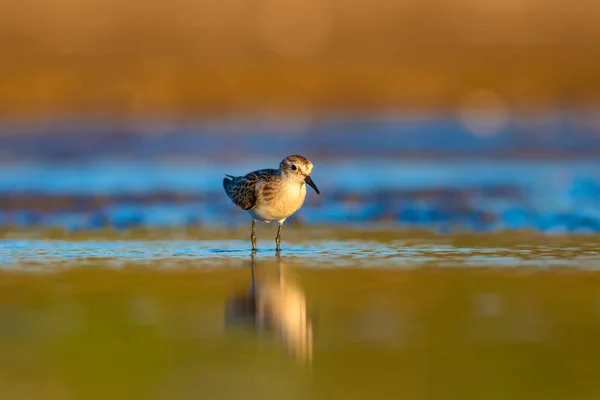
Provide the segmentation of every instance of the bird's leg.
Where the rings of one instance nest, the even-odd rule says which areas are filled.
[[[276,251],[278,252],[280,251],[281,233],[283,223],[279,223],[276,239]]]
[[[252,247],[252,251],[255,252],[256,250],[256,244],[255,225],[255,221],[253,218],[252,223],[251,237]]]

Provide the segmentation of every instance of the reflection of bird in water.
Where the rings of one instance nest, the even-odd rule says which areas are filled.
[[[298,285],[292,271],[282,265],[278,256],[276,278],[269,276],[257,277],[254,254],[252,256],[252,281],[250,291],[246,294],[239,294],[228,302],[226,314],[226,324],[245,324],[251,326],[260,334],[268,332],[276,334],[283,342],[291,354],[300,361],[308,363],[312,362],[312,347],[313,341],[312,322],[307,314],[306,299],[302,290]]]

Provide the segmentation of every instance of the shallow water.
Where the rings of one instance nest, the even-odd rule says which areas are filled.
[[[316,164],[313,178],[321,190],[321,196],[309,190],[305,206],[292,219],[307,224],[371,224],[375,222],[389,222],[401,227],[422,227],[443,232],[454,232],[458,229],[480,232],[529,229],[545,232],[589,234],[600,232],[600,162],[580,160],[540,160],[532,161],[500,160],[454,160],[438,161],[382,160],[358,158],[353,160],[323,160]],[[224,173],[241,174],[266,166],[276,166],[277,159],[242,160],[237,163],[130,161],[108,159],[85,162],[57,163],[8,163],[0,165],[0,227],[11,228],[36,227],[63,227],[73,232],[111,228],[125,230],[135,227],[151,228],[201,226],[205,227],[246,225],[249,219],[227,199],[221,186]]]
[[[297,242],[284,244],[282,250],[287,257],[294,258],[298,263],[312,267],[358,267],[412,268],[431,265],[439,267],[476,267],[499,268],[527,266],[541,268],[561,266],[580,269],[600,270],[600,244],[597,239],[588,239],[565,241],[556,240],[552,243],[508,243],[486,242],[483,238],[479,241],[471,241],[471,247],[450,237],[445,239],[441,237],[424,239],[396,240],[392,237],[384,242],[375,240],[301,240]],[[239,264],[240,260],[247,260],[249,252],[249,240],[67,240],[15,239],[2,241],[0,248],[0,269],[19,269],[36,267],[42,270],[48,265],[58,264],[63,268],[96,263],[100,260],[106,266],[118,267],[128,263],[148,264],[157,269],[176,267],[179,263],[189,263],[200,268],[209,265]],[[257,256],[260,260],[274,257],[273,243],[260,243]]]
[[[592,399],[600,395],[600,385],[596,377],[600,354],[597,338],[600,333],[600,246],[597,238],[529,233],[442,235],[388,230],[320,228],[314,231],[290,228],[284,240],[280,265],[273,250],[268,227],[260,227],[254,274],[248,240],[241,239],[237,232],[145,232],[81,234],[6,231],[0,245],[0,388],[6,398],[101,399],[282,398],[374,398],[497,399]],[[309,363],[295,354],[299,339],[281,337],[274,331],[261,331],[252,323],[257,317],[249,303],[253,275],[255,292],[275,282],[276,292],[305,299],[312,341]],[[296,303],[271,299],[271,309],[282,307],[293,315]]]
[[[416,160],[355,157],[341,160],[315,160],[314,179],[323,186],[324,191],[354,190],[369,191],[380,189],[417,189],[475,187],[504,185],[529,186],[532,192],[570,186],[574,180],[599,178],[600,172],[600,162],[590,159],[528,160],[498,159],[484,159]],[[180,193],[205,193],[209,191],[222,191],[222,180],[225,174],[243,174],[259,168],[276,168],[280,160],[275,157],[260,157],[220,162],[216,160],[197,161],[149,160],[106,159],[72,162],[25,162],[0,164],[5,173],[0,175],[0,192],[34,192],[50,194],[100,194],[145,193],[172,191]]]
[[[13,161],[0,164],[0,391],[2,399],[358,399],[373,398],[440,399],[599,399],[600,335],[600,163],[594,160],[471,160],[458,157],[445,161],[394,159],[396,150],[451,146],[456,152],[501,146],[507,136],[470,138],[445,130],[441,136],[423,136],[414,131],[408,144],[391,131],[378,142],[363,134],[361,142],[346,141],[345,151],[387,156],[391,158],[337,157],[318,159],[313,177],[323,194],[309,192],[305,206],[285,224],[280,265],[273,250],[275,225],[258,226],[258,253],[250,258],[249,219],[226,198],[220,185],[224,173],[240,174],[279,162],[270,153],[307,143],[304,135],[278,142],[273,149],[246,138],[239,152],[231,156],[229,139],[213,142],[193,132],[168,147],[169,138],[131,141],[117,154],[165,156],[112,159],[112,146],[99,151],[94,141],[11,139],[21,151],[6,150]],[[164,146],[172,152],[212,153],[186,162],[170,160]],[[338,139],[312,133],[314,142],[334,148]],[[256,159],[243,154],[244,149],[258,150]],[[28,162],[18,154],[39,155]],[[64,154],[79,155],[66,162]]]
[[[253,399],[407,398],[412,399],[596,399],[600,394],[600,384],[597,378],[600,356],[600,285],[598,240],[590,237],[577,238],[523,233],[518,235],[424,236],[405,234],[402,238],[386,233],[345,232],[350,237],[364,234],[365,240],[339,238],[299,240],[291,229],[279,263],[265,237],[255,258],[255,288],[266,288],[274,281],[278,292],[304,297],[312,335],[312,361],[301,363],[295,352],[297,341],[257,329],[251,322],[257,315],[243,306],[252,286],[252,262],[246,241],[232,238],[215,240],[150,240],[140,233],[127,239],[114,234],[89,240],[59,238],[5,239],[0,244],[0,389],[6,399],[190,399],[194,398]],[[292,312],[294,304],[273,302]]]

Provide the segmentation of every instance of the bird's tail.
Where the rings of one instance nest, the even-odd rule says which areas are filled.
[[[230,175],[225,175],[229,178],[224,178],[223,181],[223,185],[225,192],[229,195],[231,185],[235,177]]]

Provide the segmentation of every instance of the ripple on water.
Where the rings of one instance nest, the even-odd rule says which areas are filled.
[[[347,241],[305,241],[282,249],[282,255],[296,260],[302,265],[314,267],[328,267],[351,266],[387,268],[414,268],[420,266],[509,268],[526,266],[539,268],[558,267],[573,267],[596,270],[600,268],[600,256],[593,243],[567,247],[543,245],[536,245],[513,247],[466,247],[443,244],[394,241],[387,243],[370,241],[351,240]],[[251,258],[247,241],[236,240],[206,241],[179,240],[169,241],[71,241],[49,240],[4,240],[0,249],[0,268],[7,269],[56,264],[66,267],[89,264],[98,264],[114,267],[130,263],[141,263],[160,268],[182,265],[200,268],[204,266],[227,265],[235,266]],[[258,249],[257,258],[274,258],[274,249]]]

